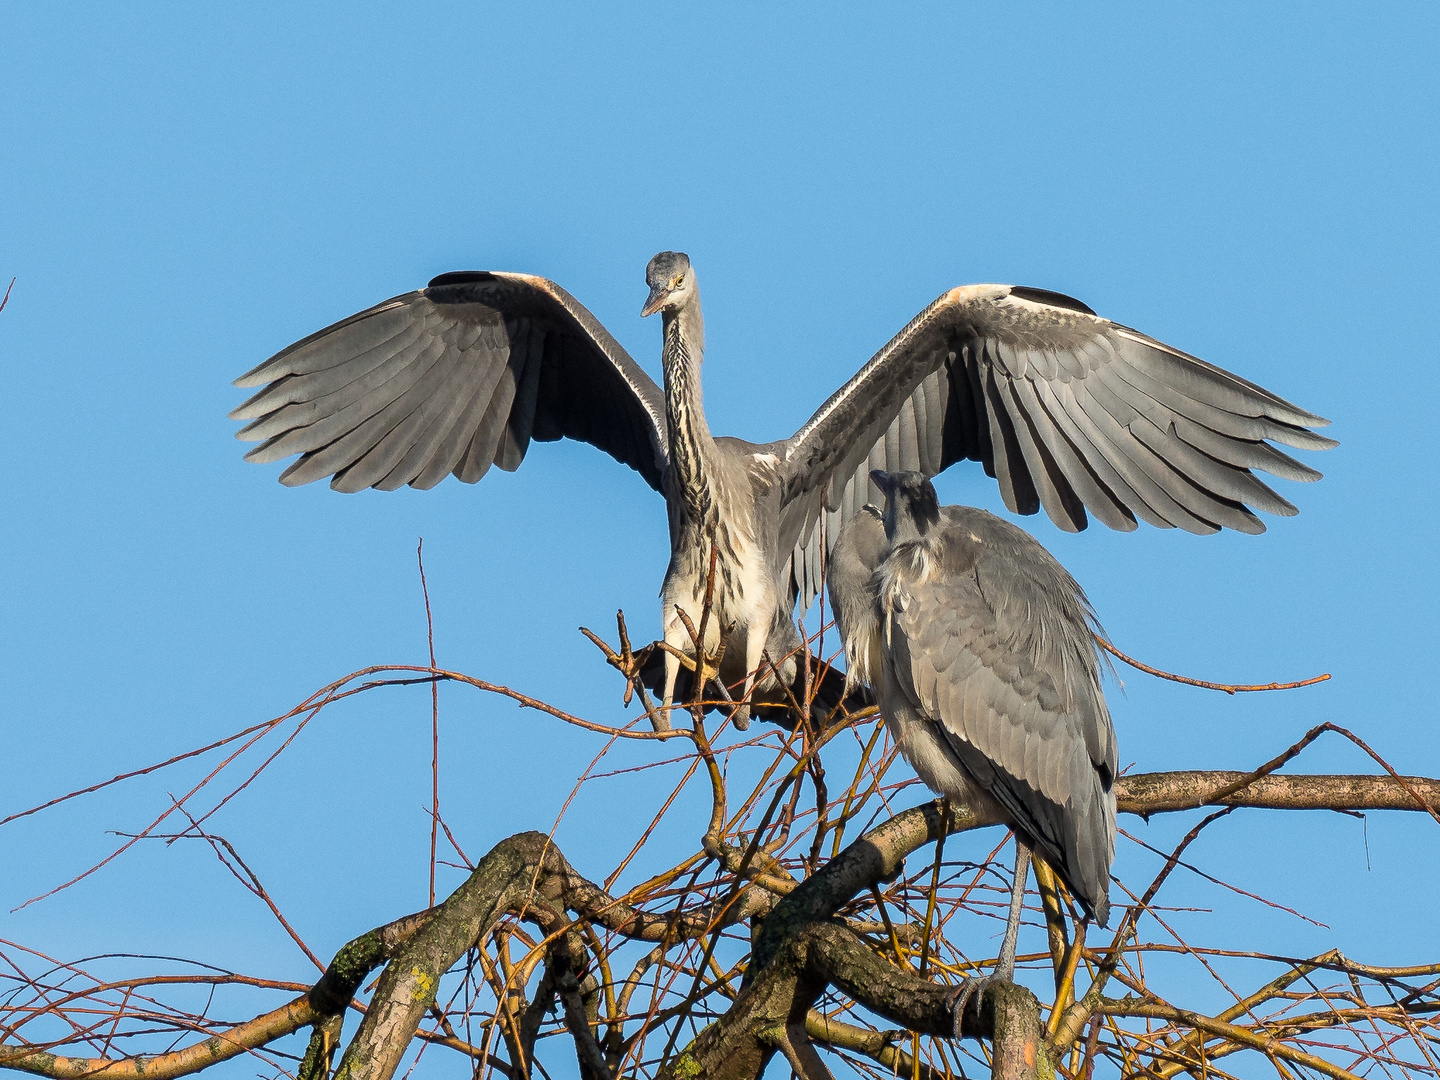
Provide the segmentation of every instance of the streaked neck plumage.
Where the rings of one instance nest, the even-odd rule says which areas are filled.
[[[704,328],[698,295],[692,282],[689,298],[682,305],[663,311],[663,362],[671,465],[676,492],[680,498],[683,524],[707,528],[714,524],[717,448],[705,418],[700,377],[704,345]]]

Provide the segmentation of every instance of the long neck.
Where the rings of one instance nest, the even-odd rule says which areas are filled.
[[[663,313],[664,348],[663,360],[671,467],[684,514],[691,522],[704,525],[713,514],[717,448],[704,415],[700,374],[704,343],[703,321],[697,297],[677,309]]]
[[[884,529],[887,542],[886,549],[921,539],[926,531],[910,506],[896,506],[897,500],[893,495],[887,501],[884,516]]]

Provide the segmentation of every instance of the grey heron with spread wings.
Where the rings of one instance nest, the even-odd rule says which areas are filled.
[[[516,470],[533,440],[582,439],[634,469],[666,499],[672,553],[662,589],[664,641],[688,658],[696,651],[678,611],[700,623],[712,541],[718,556],[713,605],[702,646],[708,652],[728,633],[719,681],[739,688],[736,725],[748,724],[747,698],[794,677],[801,640],[792,618],[820,589],[823,560],[845,523],[874,498],[869,472],[913,470],[931,477],[961,459],[977,460],[998,481],[1007,508],[1025,515],[1044,509],[1060,528],[1078,532],[1092,514],[1113,529],[1132,530],[1139,520],[1198,533],[1264,530],[1254,510],[1290,516],[1296,509],[1253,473],[1304,481],[1320,476],[1271,444],[1318,450],[1335,444],[1310,430],[1327,422],[1253,384],[1096,314],[1075,299],[1044,290],[1004,285],[970,285],[949,290],[921,312],[820,407],[793,437],[764,445],[711,435],[704,416],[700,381],[704,331],[695,272],[685,254],[664,251],[649,261],[644,315],[663,315],[663,392],[591,313],[559,286],[541,277],[505,272],[452,272],[328,327],[283,350],[236,381],[260,390],[230,414],[249,423],[237,436],[261,443],[246,458],[262,464],[300,455],[279,477],[288,486],[328,477],[336,490],[430,488],[450,474],[473,484],[493,466]],[[663,705],[672,705],[680,660],[666,652]]]

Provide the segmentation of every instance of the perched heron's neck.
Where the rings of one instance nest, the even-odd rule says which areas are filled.
[[[671,466],[686,516],[701,524],[713,514],[715,503],[712,490],[716,471],[713,464],[717,453],[704,413],[700,374],[704,343],[703,321],[697,298],[675,310],[663,312],[664,339],[663,360]]]
[[[924,531],[914,515],[906,510],[897,510],[891,503],[887,505],[884,517],[884,527],[888,548],[923,539]]]

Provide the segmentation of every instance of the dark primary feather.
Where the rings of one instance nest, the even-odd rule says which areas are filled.
[[[1083,530],[1091,513],[1113,529],[1132,530],[1139,520],[1202,534],[1228,528],[1254,533],[1265,528],[1251,508],[1282,515],[1295,514],[1294,507],[1254,475],[1255,468],[1286,479],[1312,481],[1321,475],[1270,444],[1319,450],[1336,444],[1308,429],[1328,422],[1212,365],[1096,314],[1078,300],[1045,290],[991,284],[952,289],[925,309],[822,406],[787,444],[782,496],[781,541],[791,546],[790,586],[806,606],[819,589],[821,555],[863,504],[879,497],[868,478],[870,470],[917,471],[932,476],[963,458],[979,461],[998,480],[1006,506],[1020,514],[1044,510],[1063,530]]]
[[[399,296],[342,321],[287,348],[236,381],[240,387],[264,387],[230,415],[252,421],[238,436],[261,443],[246,458],[263,463],[300,453],[281,481],[298,485],[333,474],[332,486],[343,491],[410,486],[429,489],[451,472],[467,483],[478,481],[493,464],[510,471],[518,467],[531,442],[571,438],[591,443],[636,470],[659,492],[667,464],[665,401],[659,388],[588,311],[553,282],[525,275],[466,272],[438,276],[426,289]]]
[[[885,648],[895,682],[917,712],[936,728],[965,774],[992,797],[1054,867],[1072,892],[1103,924],[1108,914],[1109,866],[1113,857],[1115,800],[1111,789],[1119,767],[1114,732],[1100,686],[1099,658],[1091,631],[1093,614],[1080,586],[1028,533],[981,510],[955,506],[943,508],[941,525],[923,540],[931,555],[927,571],[908,564],[910,544],[896,547],[887,570],[896,583],[888,605],[882,602],[881,613],[890,612]]]

